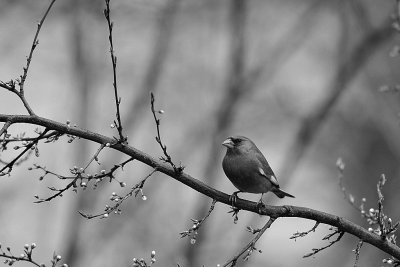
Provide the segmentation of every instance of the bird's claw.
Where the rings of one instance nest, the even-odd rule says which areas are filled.
[[[237,194],[242,191],[236,191],[238,192],[234,192],[229,198],[230,204],[231,202],[231,206],[233,209],[236,205],[237,200],[238,198]]]
[[[257,203],[257,207],[260,214],[261,212],[261,210],[267,206],[263,203],[262,198],[262,196],[258,202]]]
[[[231,207],[234,208],[236,203],[237,197],[237,195],[232,194],[229,198],[230,204],[231,202]]]

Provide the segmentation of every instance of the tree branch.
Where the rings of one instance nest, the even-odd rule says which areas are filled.
[[[247,260],[251,253],[251,252],[255,250],[254,244],[255,246],[255,244],[264,233],[272,224],[276,219],[277,218],[270,217],[270,218],[266,224],[260,229],[256,230],[257,234],[248,244],[241,249],[239,253],[227,261],[222,267],[224,267],[231,266],[231,267],[235,266],[237,261],[241,255],[243,255],[247,250],[248,254],[245,256],[244,260]]]
[[[20,91],[19,91],[22,96],[24,95],[24,84],[27,77],[28,72],[33,55],[33,53],[35,49],[39,43],[38,38],[41,28],[49,12],[56,0],[52,0],[49,5],[45,13],[40,21],[37,25],[37,30],[34,37],[29,55],[28,54],[26,65],[23,69],[23,74],[21,75],[21,79],[19,84],[20,88]],[[23,101],[27,109],[32,116],[33,112],[30,108],[28,104]],[[22,97],[21,100],[23,100]]]
[[[115,139],[77,127],[69,127],[65,124],[37,116],[23,115],[12,115],[0,114],[0,122],[24,123],[42,126],[49,130],[53,130],[75,136],[101,144],[105,144],[109,143],[111,148],[121,152],[151,167],[156,168],[159,172],[163,173],[197,191],[219,202],[231,205],[229,198],[230,196],[205,184],[199,180],[182,171],[178,173],[168,163],[158,160],[143,152],[133,147],[119,143],[114,143]],[[271,206],[267,205],[261,208],[254,202],[245,200],[238,198],[236,204],[239,209],[248,211],[262,215],[266,215],[274,218],[285,217],[297,217],[317,221],[321,223],[337,227],[339,231],[351,234],[363,241],[372,245],[398,259],[400,259],[400,248],[394,244],[374,233],[370,232],[364,228],[342,217],[304,207],[292,206]]]
[[[56,0],[52,0],[43,16],[37,25],[37,29],[33,40],[29,54],[26,60],[26,64],[23,68],[23,74],[19,78],[15,80],[11,80],[7,82],[0,81],[0,87],[4,88],[16,94],[20,99],[24,105],[26,109],[30,115],[35,115],[34,111],[33,111],[25,97],[24,90],[24,86],[28,73],[31,61],[32,61],[33,53],[39,43],[38,37],[43,24],[52,7]],[[19,86],[19,90],[16,89],[16,84],[20,85]]]
[[[119,139],[118,141],[123,143],[127,141],[127,138],[123,136],[123,129],[121,120],[120,109],[121,98],[118,96],[117,79],[116,69],[117,67],[117,58],[115,55],[114,47],[113,42],[113,22],[111,21],[110,14],[110,0],[105,0],[106,6],[104,10],[104,14],[107,21],[108,28],[109,32],[109,37],[108,37],[110,45],[110,51],[113,73],[113,82],[114,94],[116,109],[116,115],[117,121],[114,121],[115,124],[119,135]]]
[[[5,165],[4,167],[0,169],[0,176],[7,175],[5,174],[10,174],[14,166],[15,165],[16,165],[19,159],[37,145],[37,144],[46,134],[49,130],[50,129],[45,129],[40,135],[24,147],[26,148],[17,156],[11,161],[6,164]],[[6,124],[6,125],[11,122],[9,121],[7,121]]]
[[[313,248],[311,252],[303,256],[303,258],[311,257],[312,256],[320,252],[321,251],[326,249],[330,247],[336,243],[340,241],[343,236],[345,232],[341,231],[338,228],[331,233],[325,236],[322,240],[330,240],[333,236],[338,235],[336,239],[332,241],[329,242],[329,244],[320,248]]]

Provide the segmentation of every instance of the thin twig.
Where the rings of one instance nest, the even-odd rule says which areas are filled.
[[[42,138],[42,137],[50,130],[46,128],[37,138],[25,146],[25,149],[17,156],[11,161],[5,165],[1,170],[0,168],[0,176],[2,176],[10,173],[11,172],[14,165],[26,152],[31,151],[31,150]],[[7,172],[2,172],[7,169],[8,169]]]
[[[11,121],[7,121],[3,126],[0,131],[0,137],[4,134],[5,134],[4,136],[4,140],[6,138],[7,134],[7,130],[11,125],[12,124]]]
[[[354,267],[357,267],[358,261],[359,261],[360,253],[361,248],[364,242],[362,240],[358,240],[360,241],[358,242],[356,248],[354,250],[356,256],[354,264]]]
[[[144,177],[141,181],[131,188],[129,192],[123,196],[118,196],[117,194],[113,193],[111,199],[111,200],[116,202],[115,206],[111,206],[111,207],[107,205],[104,212],[94,215],[84,213],[80,211],[77,212],[82,216],[87,219],[92,219],[97,217],[106,218],[113,212],[117,214],[121,213],[121,211],[119,208],[125,200],[134,195],[137,196],[139,192],[142,194],[142,199],[145,200],[147,199],[145,195],[143,195],[142,189],[146,180],[150,177],[156,172],[157,172],[157,169],[153,169],[149,174]]]
[[[20,94],[24,96],[24,86],[27,76],[30,65],[33,55],[33,53],[38,44],[39,44],[38,37],[43,24],[49,12],[56,0],[52,0],[49,5],[44,15],[40,21],[37,25],[37,30],[34,37],[29,55],[27,58],[26,66],[23,69],[23,75],[21,75],[21,79],[19,84],[20,90]],[[29,114],[33,115],[32,113]]]
[[[369,228],[369,231],[381,236],[383,240],[384,238],[396,245],[396,237],[395,232],[399,226],[400,222],[393,223],[392,219],[383,213],[383,201],[384,197],[381,190],[386,180],[384,173],[381,175],[379,180],[377,184],[378,204],[378,209],[371,208],[366,212],[365,207],[366,199],[362,197],[360,206],[355,206],[355,200],[352,194],[348,193],[346,189],[343,184],[344,172],[345,165],[342,159],[340,157],[336,163],[337,167],[339,170],[339,185],[343,193],[344,197],[350,204],[354,208],[359,211],[362,217],[366,218],[369,225],[377,225],[377,228]]]
[[[360,206],[356,206],[355,204],[355,200],[354,196],[350,193],[347,192],[346,188],[343,183],[344,175],[345,164],[342,158],[338,158],[336,162],[336,166],[339,172],[338,174],[339,186],[343,194],[345,200],[354,208],[358,211],[361,212],[363,209],[363,205],[364,201],[362,201],[362,205]]]
[[[33,141],[37,139],[37,137],[15,137],[11,138],[7,138],[0,141],[8,143],[15,142]],[[57,138],[63,135],[56,131],[52,131],[45,135],[40,138],[40,140],[46,139],[50,139],[47,141],[44,142],[46,143],[54,141],[55,141],[55,138]]]
[[[315,232],[316,228],[319,226],[320,222],[316,221],[314,226],[309,230],[304,232],[297,232],[292,235],[289,239],[295,239],[295,240],[300,237],[303,237],[307,235],[311,232]]]
[[[255,244],[264,233],[272,224],[276,219],[276,218],[271,217],[268,221],[262,228],[257,230],[257,235],[244,247],[239,251],[239,253],[227,261],[222,267],[226,267],[228,266],[232,267],[236,265],[236,263],[240,256],[244,254],[245,252],[249,252],[248,253],[245,257],[246,261],[250,255],[255,249]]]
[[[119,164],[114,166],[107,172],[102,170],[101,174],[93,176],[94,175],[88,175],[84,173],[85,169],[81,168],[82,169],[74,168],[70,170],[75,176],[71,177],[65,176],[46,170],[44,167],[37,165],[33,166],[36,168],[30,168],[30,170],[35,169],[42,169],[45,173],[41,177],[42,180],[46,174],[51,174],[62,180],[73,180],[66,185],[66,186],[61,189],[57,189],[53,187],[49,187],[50,190],[58,192],[46,198],[40,198],[37,196],[34,198],[39,199],[33,203],[48,202],[58,197],[62,196],[63,193],[67,191],[71,188],[78,188],[77,181],[80,180],[87,180],[89,181],[95,178],[97,180],[101,180],[106,177],[110,178],[109,182],[116,180],[114,176],[114,172],[120,168],[122,169],[129,162],[135,159],[131,158]],[[125,184],[118,181],[122,187]],[[85,184],[81,187],[86,187],[87,185]]]
[[[98,156],[100,153],[106,146],[105,144],[101,144],[99,148],[89,161],[85,167],[83,168],[84,170],[85,171],[90,165],[95,159],[97,163],[98,161]]]
[[[386,181],[386,178],[384,174],[382,174],[377,184],[378,204],[378,210],[377,219],[380,231],[382,238],[385,238],[387,233],[386,232],[386,226],[384,220],[383,207],[383,203],[384,197],[381,191]]]
[[[52,7],[56,0],[52,0],[49,5],[45,13],[40,21],[37,25],[37,29],[33,40],[29,54],[27,58],[26,65],[23,69],[23,73],[20,77],[20,79],[18,83],[19,85],[19,91],[15,90],[15,86],[14,82],[12,87],[13,87],[11,91],[15,93],[16,93],[23,103],[25,107],[30,115],[35,115],[34,111],[32,109],[26,99],[24,93],[24,87],[30,65],[32,60],[33,54],[34,51],[38,44],[39,44],[38,37],[43,24]]]
[[[184,231],[180,233],[181,237],[182,238],[187,237],[187,236],[191,238],[190,242],[192,243],[190,244],[195,244],[197,237],[198,231],[202,225],[210,215],[214,209],[215,205],[217,201],[214,198],[212,202],[212,203],[207,213],[203,218],[199,220],[195,219],[191,219],[193,223],[193,226],[188,230]]]
[[[33,251],[36,247],[36,243],[32,243],[31,245],[25,245],[24,248],[23,254],[16,256],[12,253],[12,251],[10,247],[6,247],[6,251],[5,252],[1,246],[0,247],[0,257],[4,258],[6,259],[2,262],[5,264],[10,266],[14,265],[15,262],[28,262],[34,265],[35,266],[40,267],[44,265],[38,263],[37,261],[33,260],[32,253],[33,255]]]
[[[119,142],[122,143],[126,143],[127,139],[128,138],[124,137],[122,132],[123,130],[121,119],[120,111],[120,107],[121,99],[118,95],[117,80],[116,67],[117,69],[117,58],[115,55],[114,49],[112,32],[113,30],[113,22],[111,21],[110,14],[110,0],[105,0],[106,7],[104,10],[104,14],[107,21],[107,22],[109,33],[110,52],[113,71],[113,82],[114,94],[116,109],[116,115],[117,121],[114,121],[115,124],[118,131],[119,137]]]
[[[335,240],[331,241],[330,242],[329,244],[323,247],[319,248],[313,248],[311,253],[309,253],[303,256],[303,258],[306,258],[314,255],[320,252],[321,251],[326,249],[330,247],[334,244],[340,241],[343,236],[345,232],[338,229],[337,229],[333,232],[325,236],[322,240],[330,240],[330,238],[337,234],[338,234],[338,236]]]
[[[161,157],[160,159],[167,163],[171,165],[171,166],[177,174],[181,173],[184,169],[184,167],[180,165],[178,168],[173,162],[171,157],[168,153],[167,150],[167,146],[162,143],[160,131],[160,119],[157,118],[156,113],[156,112],[162,114],[163,112],[162,110],[156,111],[155,110],[154,106],[155,98],[152,92],[151,94],[151,109],[156,125],[157,132],[157,136],[155,138],[157,142],[160,146],[163,151],[165,157]]]
[[[37,196],[35,196],[38,200],[33,203],[39,203],[48,202],[58,197],[60,197],[64,194],[63,193],[67,191],[71,188],[76,188],[77,186],[76,184],[77,180],[81,178],[80,176],[75,176],[74,179],[63,188],[61,189],[57,189],[53,187],[49,187],[50,190],[58,192],[45,199],[40,198]]]

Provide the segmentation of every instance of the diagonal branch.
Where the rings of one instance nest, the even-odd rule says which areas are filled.
[[[264,233],[272,224],[276,219],[277,218],[271,217],[268,221],[261,229],[257,230],[257,234],[246,246],[241,249],[239,253],[227,261],[222,267],[233,266],[235,266],[237,261],[241,255],[243,255],[247,250],[248,254],[245,257],[244,259],[247,260],[253,250],[255,250],[255,244]]]
[[[10,123],[23,123],[42,126],[50,130],[54,130],[63,133],[76,136],[86,140],[101,144],[105,144],[110,143],[110,148],[121,152],[137,160],[178,181],[206,196],[216,200],[229,206],[231,205],[230,196],[205,184],[199,180],[184,172],[177,173],[173,167],[161,160],[158,160],[143,152],[131,146],[113,142],[115,139],[77,127],[69,127],[65,124],[37,116],[21,115],[10,115],[0,114],[0,122],[12,121]],[[394,244],[378,235],[342,217],[305,207],[291,206],[273,206],[267,205],[261,208],[254,202],[242,199],[238,199],[236,205],[239,209],[262,215],[266,215],[274,218],[285,217],[294,217],[312,220],[338,228],[341,232],[345,232],[355,236],[359,239],[374,246],[400,260],[400,248]]]
[[[186,231],[180,232],[181,238],[188,237],[190,238],[190,243],[195,245],[198,234],[198,231],[203,224],[210,215],[214,209],[215,205],[217,201],[214,198],[208,211],[205,216],[201,219],[200,220],[196,219],[191,219],[193,223],[192,227]]]

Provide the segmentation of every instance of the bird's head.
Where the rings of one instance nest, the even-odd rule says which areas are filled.
[[[239,150],[243,151],[251,149],[253,146],[253,142],[249,139],[247,137],[241,136],[231,136],[224,140],[222,144],[222,145],[226,147],[227,147],[228,150]]]

